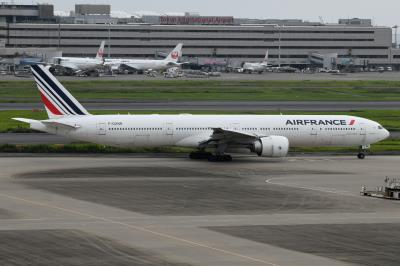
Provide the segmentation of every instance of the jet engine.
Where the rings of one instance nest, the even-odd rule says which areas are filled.
[[[271,136],[267,137],[264,137],[254,142],[253,147],[253,152],[257,153],[258,156],[263,157],[286,157],[288,153],[289,149],[289,141],[286,137],[280,136]]]

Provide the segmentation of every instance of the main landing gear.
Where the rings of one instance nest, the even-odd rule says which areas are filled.
[[[359,153],[357,154],[357,158],[361,160],[365,159],[366,155],[365,152],[366,154],[366,149],[367,151],[370,147],[370,145],[366,145],[364,146],[360,146],[359,149]]]
[[[228,162],[232,161],[232,157],[229,155],[223,154],[225,155],[212,155],[207,158],[209,160],[207,161],[214,162]]]
[[[203,151],[198,151],[196,152],[192,152],[189,154],[189,158],[193,160],[197,160],[208,159],[211,155],[212,157],[212,153]]]
[[[198,152],[193,152],[189,154],[189,158],[193,160],[204,160],[206,159],[211,162],[228,162],[232,161],[232,157],[230,155],[224,154],[215,154],[215,155],[209,152],[201,151],[196,151]]]

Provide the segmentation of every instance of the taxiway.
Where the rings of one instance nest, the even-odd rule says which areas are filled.
[[[400,256],[397,250],[400,243],[400,205],[396,202],[359,197],[361,186],[373,187],[381,185],[385,176],[397,176],[400,157],[395,156],[369,157],[365,160],[358,160],[354,157],[291,157],[284,159],[273,159],[239,156],[231,163],[212,164],[205,161],[191,161],[187,158],[166,156],[161,158],[110,156],[43,156],[37,157],[3,155],[0,159],[0,236],[0,265],[25,265],[29,263],[44,265],[225,265],[334,265],[362,264],[399,265]]]

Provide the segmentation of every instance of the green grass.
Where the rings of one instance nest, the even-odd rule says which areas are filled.
[[[63,81],[62,83],[70,90],[73,95],[79,99],[126,99],[142,101],[147,100],[228,100],[234,101],[238,100],[247,101],[400,101],[400,81],[267,81],[251,81],[177,80],[116,81],[109,80],[85,80],[81,81]],[[38,93],[33,81],[0,81],[0,102],[39,102]]]
[[[28,118],[38,120],[42,120],[47,119],[47,115],[45,111],[39,111],[35,112],[31,111],[17,111],[13,110],[11,111],[0,111],[0,133],[13,132],[26,132],[29,127],[29,125],[25,123],[17,122],[19,121],[12,120],[12,118],[18,118],[16,117],[24,118]]]
[[[340,112],[287,112],[281,111],[285,114],[337,114],[352,115],[367,118],[378,122],[391,131],[400,131],[400,110],[360,110],[362,111]],[[28,118],[40,120],[47,119],[46,111],[0,111],[0,132],[24,132],[28,128],[27,124],[12,120],[11,118],[16,117]],[[92,111],[93,114],[125,114],[129,113],[134,114],[152,114],[150,113],[169,114],[187,113],[198,114],[279,114],[278,112],[248,111],[244,112],[236,111],[238,112],[215,111],[156,111],[152,112],[148,111]]]

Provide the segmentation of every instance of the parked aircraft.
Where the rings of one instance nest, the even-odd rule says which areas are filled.
[[[102,41],[99,49],[97,53],[95,58],[73,57],[54,57],[54,67],[58,67],[60,66],[70,72],[70,74],[77,74],[94,70],[103,65],[104,63],[104,49],[105,41]]]
[[[166,70],[173,67],[178,67],[182,65],[182,63],[178,63],[179,58],[181,58],[182,54],[182,50],[183,44],[180,42],[166,58],[162,60],[148,59],[111,59],[109,58],[105,60],[105,65],[110,66],[112,70],[117,70],[121,68],[131,69],[137,71],[157,71]]]
[[[267,49],[266,54],[264,60],[261,62],[246,62],[244,63],[242,68],[244,73],[261,73],[265,71],[270,65],[268,65],[268,59],[269,53]]]
[[[211,161],[229,161],[233,158],[226,152],[238,149],[246,149],[262,157],[285,157],[291,147],[340,146],[346,147],[357,146],[361,149],[357,158],[364,159],[365,155],[364,151],[372,144],[385,139],[389,136],[389,132],[376,122],[359,117],[342,115],[176,115],[91,115],[57,80],[46,68],[40,65],[32,65],[32,71],[43,102],[50,118],[42,121],[23,118],[13,118],[18,121],[29,123],[31,128],[36,130],[64,136],[75,140],[122,147],[176,146],[196,148],[198,150],[190,154],[190,159],[207,159]],[[214,153],[205,152],[212,149]]]

